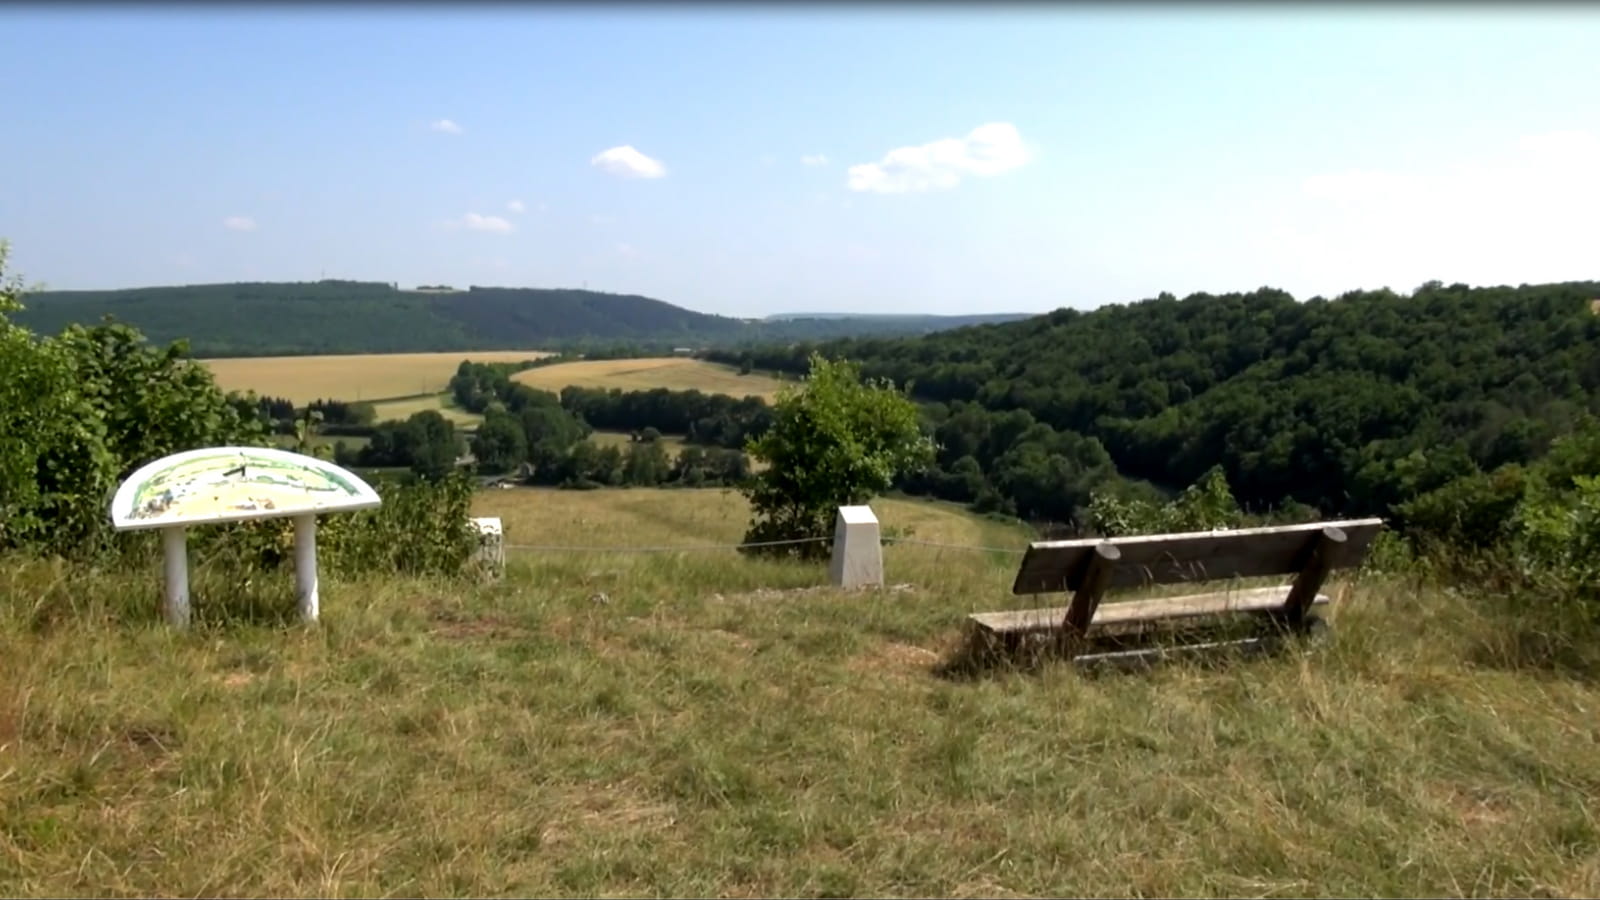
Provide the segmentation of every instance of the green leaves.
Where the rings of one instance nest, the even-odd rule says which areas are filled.
[[[802,387],[785,387],[776,398],[772,427],[748,444],[751,455],[770,464],[744,490],[751,502],[754,516],[746,540],[755,542],[814,537],[829,534],[836,506],[862,504],[889,488],[898,473],[929,464],[934,458],[932,441],[921,432],[917,406],[886,381],[862,381],[857,367],[845,360],[832,362],[813,354],[810,374]],[[779,548],[775,552],[797,552],[809,556],[825,555],[827,547],[821,543]]]
[[[210,445],[260,442],[265,433],[254,416],[246,415],[219,390],[205,367],[183,358],[181,347],[153,348],[135,329],[109,322],[93,327],[71,326],[55,337],[40,338],[0,316],[0,433],[14,438],[0,442],[0,545],[68,555],[93,554],[110,543],[108,504],[117,483],[139,466],[170,453]],[[0,313],[21,308],[20,280],[0,277]],[[5,246],[0,243],[0,270],[5,262]]]

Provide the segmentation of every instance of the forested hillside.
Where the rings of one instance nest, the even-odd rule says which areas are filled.
[[[938,470],[908,482],[906,487],[1026,515],[1065,520],[1080,515],[1092,489],[1115,472],[1171,489],[1193,483],[1219,465],[1239,500],[1258,509],[1299,503],[1333,514],[1390,513],[1397,503],[1475,472],[1533,461],[1600,406],[1600,320],[1591,310],[1600,282],[1483,288],[1431,283],[1408,295],[1378,290],[1299,302],[1282,290],[1159,298],[1087,312],[1064,310],[1026,321],[961,329],[909,340],[839,340],[819,345],[825,354],[858,360],[866,375],[912,384],[941,445]],[[724,361],[803,373],[811,344],[715,355]]]
[[[761,342],[876,334],[917,334],[970,323],[970,317],[909,316],[752,321],[700,313],[647,297],[580,290],[474,287],[464,290],[403,291],[388,283],[326,280],[300,283],[237,283],[99,291],[48,291],[31,294],[15,321],[41,334],[55,334],[69,324],[97,325],[106,314],[136,328],[157,344],[186,339],[194,356],[210,357],[517,349],[586,349],[626,342],[637,356],[663,352],[680,345],[736,347]]]

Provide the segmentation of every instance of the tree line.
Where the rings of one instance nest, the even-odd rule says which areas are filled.
[[[276,433],[294,434],[311,409],[319,411],[317,430],[326,435],[356,435],[368,437],[367,445],[355,449],[335,442],[335,459],[342,464],[370,468],[404,468],[431,478],[454,468],[469,448],[478,472],[488,475],[517,475],[529,483],[570,487],[683,485],[688,486],[738,485],[752,474],[743,445],[771,423],[771,412],[759,397],[736,398],[693,391],[656,390],[636,392],[568,387],[558,395],[514,381],[511,376],[542,362],[484,363],[463,360],[448,386],[457,405],[485,416],[470,440],[438,411],[420,411],[405,420],[372,424],[361,405],[322,401],[300,410],[283,398],[258,399],[258,412]],[[627,448],[599,444],[590,439],[596,429],[631,432]],[[660,437],[664,434],[682,435],[689,443],[672,459]]]
[[[1430,282],[1409,293],[1359,291],[1301,302],[1281,290],[1155,298],[1086,312],[1065,309],[1022,322],[979,326],[908,339],[856,339],[712,352],[713,360],[799,374],[813,351],[858,362],[864,375],[906,385],[922,407],[924,427],[939,446],[933,466],[901,477],[903,489],[1082,527],[1095,489],[1148,498],[1168,497],[1219,468],[1240,503],[1250,509],[1311,510],[1324,515],[1396,514],[1402,503],[1459,480],[1539,460],[1558,437],[1576,432],[1600,409],[1600,320],[1592,310],[1600,282],[1474,288]]]
[[[393,283],[328,279],[312,282],[249,282],[81,291],[44,291],[31,294],[26,309],[14,311],[14,322],[35,332],[53,334],[73,324],[91,326],[110,316],[162,344],[183,340],[199,358],[329,354],[491,350],[530,347],[596,356],[627,344],[630,356],[662,355],[681,347],[738,346],[758,341],[817,339],[869,334],[915,334],[965,323],[965,318],[932,316],[817,318],[759,321],[702,313],[649,297],[575,289],[506,288],[474,285],[457,292],[402,290]]]

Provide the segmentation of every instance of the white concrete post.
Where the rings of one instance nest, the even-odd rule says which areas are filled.
[[[883,585],[883,567],[879,523],[870,506],[843,506],[838,508],[830,569],[830,576],[833,586],[849,588]]]
[[[316,546],[316,521],[314,513],[294,517],[295,582],[301,620],[308,623],[317,621],[319,613],[318,580]]]
[[[475,517],[470,520],[478,536],[478,546],[473,555],[473,561],[479,568],[481,573],[490,579],[498,579],[503,575],[505,562],[502,520],[498,517]]]
[[[169,624],[180,629],[187,627],[190,621],[190,607],[188,569],[185,526],[173,526],[162,529],[165,573],[164,611]]]

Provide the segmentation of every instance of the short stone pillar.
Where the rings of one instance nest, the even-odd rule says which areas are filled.
[[[843,506],[838,508],[830,569],[831,583],[837,587],[852,588],[883,585],[883,567],[879,523],[870,506]]]
[[[505,563],[502,520],[498,517],[476,517],[469,519],[478,536],[478,547],[471,560],[486,578],[497,579],[503,576]]]

